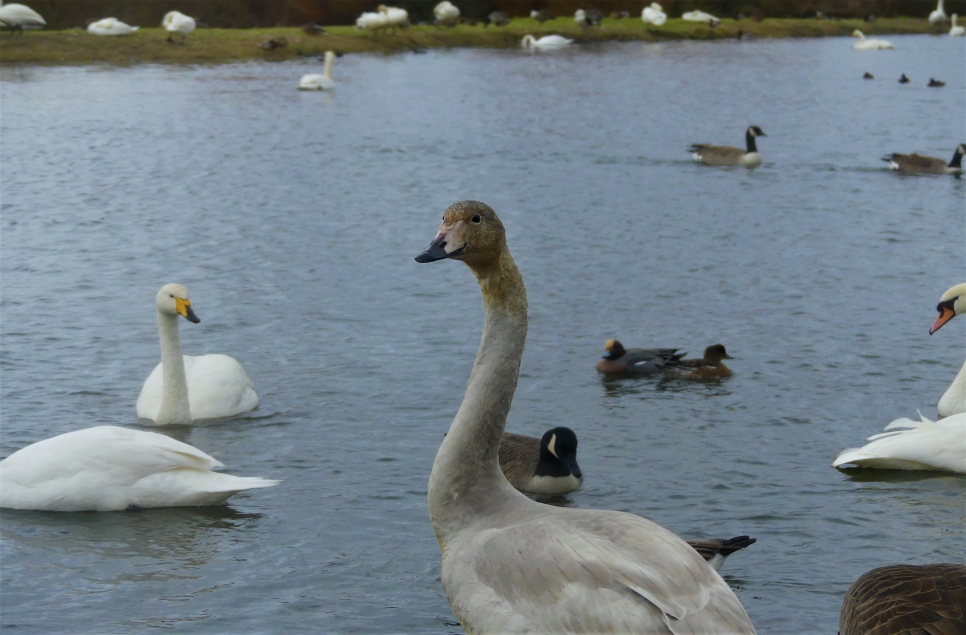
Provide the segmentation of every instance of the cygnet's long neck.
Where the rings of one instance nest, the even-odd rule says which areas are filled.
[[[939,401],[938,407],[938,411],[941,418],[960,413],[966,412],[966,361],[963,366],[950,386]]]
[[[428,492],[430,515],[440,543],[444,548],[447,539],[481,517],[498,512],[507,504],[522,496],[508,483],[499,465],[499,446],[517,384],[527,331],[527,299],[523,279],[508,250],[504,249],[497,262],[484,267],[473,267],[483,295],[485,320],[481,343],[461,406],[437,454],[430,479]]]
[[[158,321],[162,359],[162,384],[161,405],[156,420],[157,424],[188,424],[192,422],[184,362],[180,344],[178,325],[178,316],[166,313],[158,310]]]

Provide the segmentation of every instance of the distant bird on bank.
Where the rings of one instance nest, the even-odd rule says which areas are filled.
[[[435,24],[438,26],[455,26],[460,18],[460,11],[457,7],[447,0],[443,0],[434,7],[433,11],[435,18]]]
[[[863,76],[864,79],[869,80],[870,80],[874,79],[874,77],[871,73],[867,72],[865,72]]]
[[[489,14],[487,18],[488,22],[484,26],[491,24],[493,24],[498,27],[503,27],[508,25],[511,21],[510,17],[505,13],[501,11],[494,11]]]
[[[931,12],[928,17],[928,20],[931,25],[938,25],[943,23],[947,20],[947,16],[944,10],[944,0],[938,0],[937,8]]]
[[[658,2],[654,2],[642,10],[641,18],[644,23],[660,26],[666,22],[667,16],[664,12],[662,7]]]
[[[196,20],[177,11],[170,11],[164,17],[162,23],[162,27],[168,31],[169,35],[166,41],[170,43],[174,43],[172,37],[174,33],[179,33],[183,36],[181,44],[185,45],[186,35],[191,32],[196,28]]]
[[[666,364],[673,364],[679,361],[685,354],[677,352],[681,349],[667,348],[643,349],[626,349],[618,340],[612,339],[605,342],[605,353],[596,366],[597,371],[606,374],[651,375],[662,372]]]
[[[556,50],[564,48],[570,45],[574,40],[568,39],[558,35],[549,35],[536,39],[531,35],[525,35],[521,43],[521,47],[536,50]]]
[[[926,85],[929,87],[941,87],[945,86],[945,82],[937,80],[933,78],[930,78],[929,83]]]
[[[34,10],[24,5],[15,3],[5,5],[0,8],[0,26],[4,26],[8,28],[13,32],[19,32],[22,34],[24,27],[33,28],[39,28],[46,25],[45,20]]]
[[[682,20],[687,21],[703,23],[713,27],[721,25],[720,19],[710,14],[699,10],[682,13]]]
[[[959,174],[963,172],[962,161],[963,157],[966,152],[966,144],[960,144],[956,149],[952,158],[948,163],[944,160],[936,157],[922,156],[915,154],[903,154],[895,153],[882,157],[882,160],[887,162],[890,169],[904,172],[928,174]]]
[[[100,36],[116,36],[127,35],[135,32],[140,28],[137,26],[130,26],[112,17],[103,19],[93,22],[87,26],[87,30],[89,34]]]
[[[903,73],[899,79],[898,82],[901,84],[905,84],[910,83],[910,81],[908,77]]]
[[[327,33],[323,27],[317,24],[313,23],[307,23],[302,25],[301,29],[305,34],[313,36],[320,35],[324,35]]]
[[[545,9],[541,10],[532,10],[530,14],[531,19],[535,19],[541,24],[547,21],[554,19],[555,15],[549,11]]]
[[[952,26],[949,32],[949,36],[957,37],[958,36],[966,36],[966,27],[957,25],[958,15],[955,13],[951,15],[952,21]]]
[[[323,74],[306,74],[300,79],[299,90],[329,90],[334,88],[335,83],[332,77],[332,68],[334,60],[336,56],[333,51],[326,51],[325,56],[325,65]]]
[[[847,590],[840,612],[839,621],[839,635],[938,635],[966,633],[966,566],[959,563],[941,563],[924,565],[891,565],[874,569],[860,576]]]
[[[501,440],[499,451],[499,461],[501,469],[511,485],[518,490],[526,493],[552,495],[570,492],[579,488],[583,480],[582,473],[577,462],[577,437],[571,429],[564,427],[557,427],[549,430],[540,438],[505,432]]]
[[[759,166],[763,160],[757,149],[756,142],[757,137],[768,136],[757,126],[750,126],[746,131],[746,149],[724,146],[717,146],[706,144],[693,144],[689,150],[694,161],[711,166],[742,166],[752,168]]]
[[[280,48],[284,48],[288,46],[288,40],[284,37],[276,37],[265,41],[259,44],[259,47],[269,51],[273,51]]]
[[[852,36],[860,38],[860,41],[854,44],[853,48],[856,50],[877,50],[894,49],[893,45],[889,41],[878,39],[867,39],[862,31],[857,29],[853,31]]]

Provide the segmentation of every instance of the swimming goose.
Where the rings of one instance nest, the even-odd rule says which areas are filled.
[[[679,378],[700,380],[726,378],[731,376],[731,370],[723,363],[723,359],[731,359],[722,343],[706,347],[702,359],[682,359],[664,368]]]
[[[325,65],[323,74],[307,74],[302,76],[299,86],[299,90],[326,90],[333,89],[335,85],[332,75],[332,67],[336,54],[332,51],[326,51],[325,56]]]
[[[894,49],[893,45],[889,41],[878,39],[867,39],[862,31],[857,29],[853,31],[852,36],[860,38],[860,41],[854,44],[853,48],[856,50],[875,50]]]
[[[568,39],[558,35],[549,35],[536,39],[531,35],[525,35],[522,40],[521,44],[523,48],[529,48],[535,50],[554,50],[564,48],[570,45],[574,40]]]
[[[136,412],[138,417],[152,420],[158,424],[189,424],[194,420],[229,417],[255,409],[258,405],[258,398],[251,381],[241,364],[231,357],[220,354],[193,356],[182,355],[178,329],[179,315],[193,323],[201,322],[192,309],[187,291],[181,284],[167,284],[161,288],[156,297],[157,314],[161,348],[161,361],[145,381],[137,401]]]
[[[177,11],[172,11],[165,14],[161,25],[170,33],[166,42],[174,43],[172,37],[175,32],[182,34],[182,40],[181,44],[185,45],[186,35],[196,28],[196,21],[192,18]]]
[[[946,21],[947,17],[943,5],[944,0],[938,0],[937,8],[931,12],[928,17],[929,24],[937,25]]]
[[[759,166],[762,160],[757,148],[755,138],[767,136],[758,126],[750,126],[746,131],[746,151],[739,148],[724,146],[717,146],[706,144],[694,144],[689,148],[694,161],[713,166],[727,166],[738,165],[753,168]]]
[[[20,32],[22,35],[24,27],[42,27],[47,24],[40,14],[28,7],[21,4],[13,3],[4,5],[0,9],[0,26],[6,26],[13,32]]]
[[[523,279],[508,249],[503,224],[492,209],[479,201],[464,201],[448,207],[432,245],[415,259],[422,264],[452,258],[465,262],[477,278],[482,293],[485,317],[482,339],[463,402],[437,454],[428,485],[429,512],[442,554],[441,583],[457,619],[468,633],[592,632],[597,633],[754,633],[754,627],[735,594],[707,562],[682,539],[651,521],[623,512],[560,508],[532,501],[509,484],[498,464],[499,447],[518,380],[527,331],[527,299]]]
[[[556,427],[548,431],[540,438],[505,432],[502,436],[499,451],[499,460],[502,471],[511,485],[521,492],[539,494],[561,494],[576,490],[583,482],[582,473],[576,459],[578,441],[574,432],[567,427]]]
[[[605,353],[596,366],[597,371],[606,374],[629,374],[646,375],[661,372],[666,364],[675,363],[683,357],[684,353],[678,353],[678,349],[667,348],[649,349],[625,349],[619,341],[612,339],[605,342]]]
[[[929,87],[941,87],[945,86],[945,82],[931,78],[930,77],[929,83],[926,85]]]
[[[849,465],[865,468],[918,471],[946,471],[966,474],[966,413],[960,413],[934,422],[921,415],[919,422],[906,418],[900,418],[887,425],[884,432],[867,438],[871,442],[861,448],[844,450],[833,462],[832,467],[839,468]]]
[[[720,20],[714,16],[705,12],[698,10],[682,13],[682,20],[687,21],[698,22],[707,24],[710,26],[717,26],[721,24]]]
[[[906,84],[910,82],[909,78],[903,73],[899,79],[898,82],[901,84]]]
[[[745,535],[731,538],[732,539],[718,539],[699,541],[688,541],[688,544],[700,554],[716,571],[720,571],[726,559],[735,552],[743,549],[757,542],[757,539]]]
[[[117,511],[132,508],[144,508],[219,505],[240,491],[274,486],[281,481],[252,477],[241,477],[212,472],[223,464],[194,447],[161,434],[111,426],[99,426],[62,434],[33,444],[15,452],[0,462],[0,508],[71,512],[82,511]]]
[[[954,13],[951,17],[952,22],[952,26],[949,32],[949,36],[957,37],[958,36],[966,36],[966,27],[957,25],[958,14]]]
[[[929,331],[930,335],[934,333],[955,316],[966,313],[966,282],[950,288],[943,294],[937,307],[939,315],[936,321]],[[939,401],[938,411],[941,418],[966,412],[966,364],[965,362],[952,384]]]
[[[101,36],[119,36],[133,33],[140,28],[136,26],[133,27],[112,17],[96,21],[88,25],[87,30],[89,34]]]
[[[874,77],[871,73],[867,72],[865,72],[863,76],[863,79],[870,80],[874,79]]]
[[[433,11],[435,19],[436,26],[455,26],[460,16],[460,11],[457,7],[447,0],[443,0],[434,7]]]
[[[956,563],[940,563],[925,565],[891,565],[874,569],[860,576],[847,590],[841,609],[839,620],[839,635],[925,635],[958,634],[966,632],[966,566]]]
[[[658,2],[654,2],[649,6],[645,7],[642,11],[641,18],[644,23],[660,26],[666,22],[667,16],[664,12],[662,7]]]
[[[966,152],[966,144],[960,144],[956,149],[952,158],[948,163],[944,159],[914,154],[903,154],[895,153],[882,157],[882,160],[887,162],[890,169],[910,173],[933,174],[959,174],[963,172],[962,161],[963,157]]]

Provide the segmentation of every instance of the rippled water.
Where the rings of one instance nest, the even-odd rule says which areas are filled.
[[[458,630],[438,581],[439,551],[427,516],[425,490],[433,456],[459,404],[479,339],[482,311],[473,277],[458,262],[418,265],[412,259],[432,239],[443,208],[461,198],[481,198],[499,211],[528,286],[532,325],[509,429],[536,435],[559,423],[576,429],[586,481],[565,504],[638,512],[689,538],[754,535],[759,543],[729,559],[724,572],[762,633],[834,632],[843,591],[861,572],[886,563],[965,560],[966,478],[878,473],[847,476],[828,467],[835,456],[898,417],[929,414],[963,362],[965,324],[956,322],[929,338],[939,294],[964,278],[964,181],[954,178],[900,177],[885,170],[880,154],[917,151],[947,158],[966,137],[963,41],[895,36],[896,51],[858,54],[845,39],[609,45],[547,55],[467,50],[404,56],[349,56],[337,61],[333,94],[298,93],[294,84],[320,62],[187,67],[2,69],[2,456],[41,438],[97,424],[138,425],[133,408],[141,383],[159,359],[153,295],[166,281],[184,282],[202,323],[180,325],[185,353],[225,352],[242,361],[260,391],[261,409],[235,420],[163,430],[222,459],[231,473],[285,479],[279,487],[236,496],[229,508],[71,514],[4,511],[2,518],[2,625],[37,634],[86,628],[129,633],[161,626],[196,632],[452,632]],[[616,336],[627,344],[701,348],[721,341],[735,357],[733,379],[714,385],[601,380],[593,370],[605,339]],[[763,127],[764,166],[755,171],[701,168],[684,151],[692,141],[739,145],[749,122]],[[929,75],[946,80],[946,89],[926,89]]]

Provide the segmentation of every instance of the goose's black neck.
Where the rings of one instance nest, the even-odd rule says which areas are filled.
[[[958,146],[952,159],[949,163],[949,167],[956,168],[961,168],[963,155],[960,151],[960,149]]]
[[[750,129],[746,132],[746,145],[748,153],[753,153],[757,152],[755,136]]]

